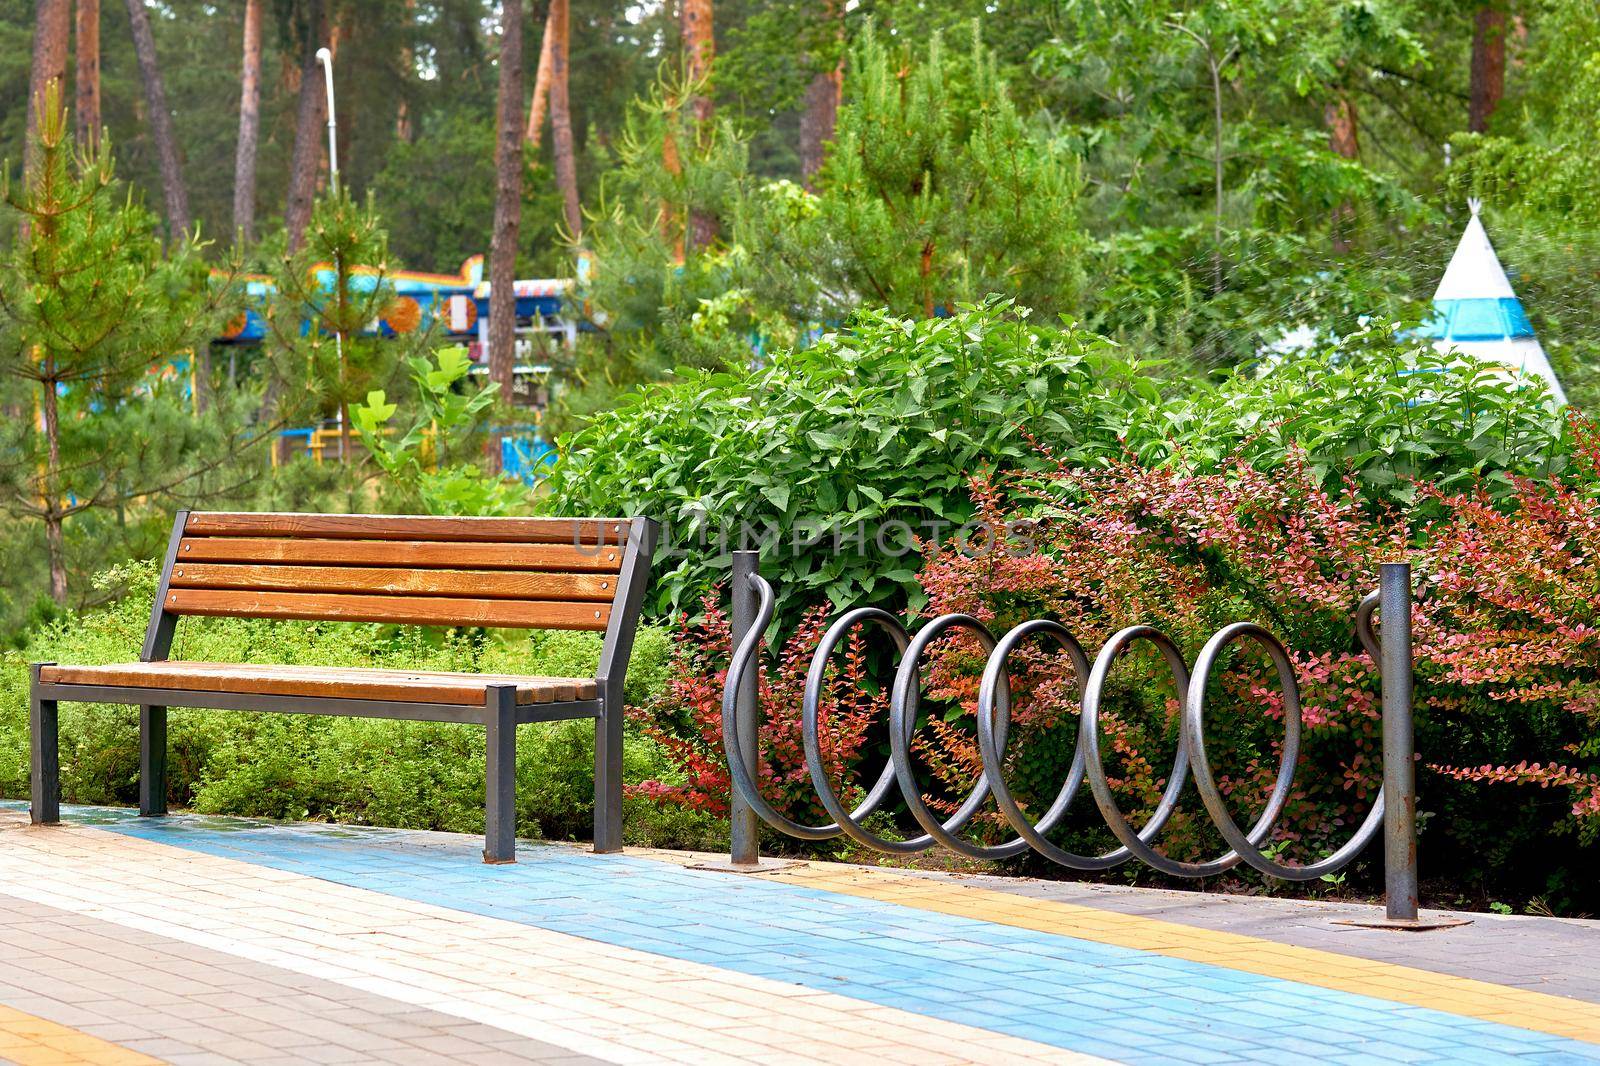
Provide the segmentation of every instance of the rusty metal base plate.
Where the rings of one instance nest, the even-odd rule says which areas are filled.
[[[745,874],[758,874],[774,872],[803,864],[803,860],[776,859],[763,857],[756,864],[738,864],[727,860],[707,861],[693,864],[688,868],[692,869]]]
[[[1334,920],[1331,924],[1363,928],[1398,931],[1422,932],[1459,927],[1471,924],[1473,920],[1449,917],[1404,919],[1375,918],[1369,919],[1346,919]]]

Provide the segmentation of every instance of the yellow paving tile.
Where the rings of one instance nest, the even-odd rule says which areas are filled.
[[[70,1064],[85,1066],[144,1066],[162,1061],[82,1032],[0,1004],[0,1055],[22,1066],[66,1066]]]

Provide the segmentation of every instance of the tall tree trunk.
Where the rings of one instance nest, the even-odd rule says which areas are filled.
[[[712,0],[680,0],[680,26],[688,80],[697,89],[703,89],[709,77],[715,54]],[[696,92],[692,100],[693,111],[697,122],[705,123],[712,117],[714,106],[708,93]]]
[[[490,380],[499,386],[499,402],[508,408],[514,401],[516,298],[514,287],[519,233],[522,167],[523,17],[521,0],[503,0],[501,7],[502,38],[499,65],[496,158],[496,195],[490,257],[490,285],[488,338]],[[500,448],[493,446],[489,458],[489,468],[499,471]],[[498,433],[491,443],[498,445]]]
[[[414,129],[406,92],[402,90],[397,104],[395,134],[398,140],[408,143],[414,140]],[[415,75],[415,59],[413,51],[408,42],[401,50],[400,55],[405,80],[408,84]],[[405,0],[404,24],[409,34],[415,20],[415,0]]]
[[[1493,4],[1482,4],[1477,9],[1472,50],[1469,113],[1469,129],[1473,132],[1484,132],[1503,95],[1506,63],[1506,45],[1507,19],[1505,10]]]
[[[832,140],[835,130],[838,108],[841,102],[843,61],[833,69],[816,74],[805,91],[800,123],[801,159],[805,188],[813,189],[815,176],[824,164],[826,157],[826,144]]]
[[[285,213],[285,227],[290,253],[298,251],[312,212],[323,151],[323,126],[326,120],[326,104],[323,78],[319,75],[316,54],[326,29],[322,0],[308,0],[299,85],[295,140],[291,159],[288,194]]]
[[[162,180],[169,235],[174,238],[191,231],[190,213],[170,111],[167,106],[152,33],[144,0],[126,0],[131,32],[147,105],[152,136],[156,145]]]
[[[76,34],[75,115],[78,146],[83,150],[98,148],[101,130],[100,55],[100,0],[76,0]]]
[[[1329,149],[1342,158],[1353,161],[1359,158],[1358,117],[1354,103],[1346,92],[1341,91],[1334,100],[1325,105],[1324,114],[1329,131]],[[1332,246],[1336,255],[1350,251],[1352,243],[1349,231],[1354,221],[1354,206],[1348,199],[1334,208],[1330,222]]]
[[[842,56],[832,68],[818,71],[805,91],[800,122],[800,152],[803,178],[807,189],[813,189],[813,178],[825,162],[826,144],[833,138],[842,92],[844,60]],[[842,3],[838,0],[827,0],[826,15],[833,22],[836,38],[842,38],[844,30]]]
[[[191,379],[193,405],[196,414],[202,416],[208,413],[211,407],[212,377],[212,360],[211,343],[209,339],[202,339],[196,346],[194,352],[195,363]]]
[[[553,37],[551,20],[555,13],[555,7],[553,3],[547,14],[533,91],[525,133],[525,139],[534,152],[541,148],[543,129],[548,109],[551,83],[551,70],[553,58]]]
[[[261,86],[263,0],[247,0],[244,17],[242,58],[240,82],[241,94],[233,201],[233,226],[243,243],[253,243],[255,236],[254,228]]]
[[[1214,124],[1213,164],[1214,168],[1213,269],[1213,295],[1220,295],[1224,288],[1222,252],[1224,201],[1224,120],[1221,70],[1226,61],[1219,62],[1213,48],[1208,42],[1206,47],[1213,88]]]
[[[65,606],[67,595],[67,579],[64,540],[64,519],[61,496],[60,475],[61,465],[59,416],[53,360],[47,357],[44,368],[44,375],[40,380],[41,416],[47,444],[44,480],[41,493],[52,599]]]
[[[68,0],[36,0],[31,72],[27,108],[24,158],[25,174],[32,171],[37,155],[38,115],[48,88],[53,81],[64,92],[67,55],[70,35],[71,11]]]
[[[678,205],[671,199],[663,197],[659,207],[658,224],[662,240],[671,246],[674,262],[681,265],[685,262],[685,242],[683,221],[679,214]],[[676,124],[679,113],[679,100],[672,96],[666,102],[662,155],[663,170],[674,179],[682,178],[683,168],[676,133]]]
[[[715,54],[712,0],[681,0],[680,20],[688,80],[695,90],[691,105],[700,137],[709,136],[709,127],[714,108],[711,96],[705,91]],[[711,243],[716,234],[716,220],[699,210],[691,210],[687,236],[691,248],[703,247]]]
[[[582,219],[576,175],[575,150],[571,122],[569,86],[570,0],[551,0],[550,28],[552,35],[550,102],[553,150],[557,183],[563,197],[566,226],[574,242],[581,241]]]

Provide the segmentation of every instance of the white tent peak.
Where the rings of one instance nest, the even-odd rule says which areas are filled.
[[[1564,392],[1493,247],[1480,217],[1482,202],[1473,197],[1467,201],[1471,215],[1433,299],[1434,313],[1419,334],[1433,339],[1435,349],[1442,353],[1455,353],[1498,364],[1545,380],[1556,403],[1565,403]]]
[[[1479,217],[1481,201],[1469,200],[1471,216],[1445,273],[1434,295],[1434,300],[1485,299],[1515,298],[1515,293]]]

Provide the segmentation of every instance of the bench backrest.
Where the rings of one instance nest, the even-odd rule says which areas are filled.
[[[620,629],[635,626],[654,539],[654,524],[644,519],[575,519],[194,512],[177,515],[155,610],[167,619],[191,615],[606,631],[608,647]],[[160,622],[152,617],[152,639]]]

